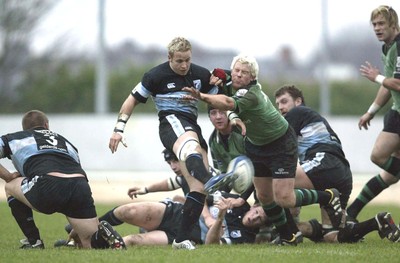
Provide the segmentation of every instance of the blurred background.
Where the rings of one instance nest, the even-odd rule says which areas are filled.
[[[152,100],[138,108],[127,127],[128,148],[121,147],[113,156],[108,149],[108,140],[112,132],[121,104],[145,72],[152,67],[167,60],[166,46],[175,36],[184,36],[193,43],[193,62],[211,69],[216,67],[229,68],[232,58],[240,52],[250,53],[257,58],[260,68],[260,80],[266,93],[273,99],[273,92],[283,84],[292,83],[303,90],[307,105],[316,109],[326,116],[343,141],[344,149],[356,173],[374,173],[378,170],[369,160],[369,154],[376,137],[382,126],[381,118],[388,106],[380,112],[369,131],[358,131],[358,118],[369,108],[379,86],[359,76],[359,66],[368,60],[381,69],[380,53],[382,43],[377,41],[370,23],[370,12],[381,4],[389,5],[399,12],[399,3],[394,1],[375,1],[318,0],[300,1],[291,0],[269,1],[249,0],[245,1],[227,0],[214,1],[206,0],[191,3],[181,0],[153,0],[141,1],[119,0],[2,0],[0,6],[0,135],[19,130],[22,114],[31,109],[39,109],[49,114],[51,128],[66,136],[80,149],[83,166],[91,170],[169,171],[160,154],[163,149],[158,137],[158,121]],[[205,105],[200,104],[200,120],[206,139],[211,134],[212,128],[207,118]]]

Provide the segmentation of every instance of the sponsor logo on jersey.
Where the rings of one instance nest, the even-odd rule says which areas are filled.
[[[176,87],[175,83],[168,83],[167,86],[168,89],[172,89]]]

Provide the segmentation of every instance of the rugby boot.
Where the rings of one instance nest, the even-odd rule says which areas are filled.
[[[381,212],[376,215],[375,218],[379,228],[378,232],[381,239],[386,238],[393,242],[399,242],[400,238],[400,230],[396,224],[394,222],[392,217],[390,213],[386,212]]]
[[[340,194],[338,190],[334,188],[330,188],[332,189],[326,189],[325,191],[331,194],[331,198],[328,204],[322,207],[327,211],[325,212],[327,212],[333,227],[335,228],[344,227],[344,218],[343,211],[341,205],[340,198]]]
[[[105,221],[101,221],[98,227],[99,231],[99,233],[109,245],[111,249],[118,250],[126,249],[126,246],[123,240],[123,239],[117,231],[115,231],[109,223]]]
[[[174,240],[172,244],[172,248],[175,249],[177,249],[192,250],[196,249],[192,242],[189,240],[185,240],[181,242],[179,242],[179,243]]]

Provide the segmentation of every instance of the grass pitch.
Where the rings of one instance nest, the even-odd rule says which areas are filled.
[[[0,207],[1,220],[0,262],[49,262],[53,263],[72,262],[158,262],[188,263],[205,262],[283,262],[319,262],[323,263],[334,262],[399,262],[400,243],[392,243],[385,239],[381,240],[377,232],[368,233],[363,242],[355,244],[316,244],[306,239],[304,243],[296,247],[279,247],[266,244],[222,246],[217,245],[197,246],[197,250],[191,251],[174,250],[169,246],[141,247],[130,247],[124,251],[100,250],[80,250],[66,247],[54,249],[53,244],[57,239],[67,238],[64,229],[66,222],[65,216],[59,214],[49,215],[34,213],[35,220],[39,228],[46,247],[46,250],[21,250],[19,241],[23,236],[12,216],[6,202],[1,202]],[[391,205],[370,205],[365,208],[358,219],[363,220],[373,217],[377,213],[383,211],[390,211],[397,223],[400,217],[400,207]],[[301,219],[306,220],[313,218],[319,218],[319,210],[317,205],[302,208]],[[121,235],[126,235],[132,233],[138,233],[138,228],[126,224],[116,227]],[[107,205],[97,204],[98,216],[115,206]]]

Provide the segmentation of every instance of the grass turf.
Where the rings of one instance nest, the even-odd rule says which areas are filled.
[[[386,239],[381,240],[376,232],[369,233],[363,242],[355,244],[316,244],[305,239],[304,243],[296,247],[280,247],[266,244],[223,246],[216,245],[198,246],[196,250],[192,251],[173,250],[170,246],[138,247],[130,247],[125,251],[99,250],[79,250],[72,248],[54,248],[53,243],[58,239],[66,238],[64,227],[66,223],[65,217],[59,214],[49,215],[34,213],[35,220],[39,228],[46,247],[46,250],[21,250],[19,241],[23,236],[14,220],[6,203],[2,202],[0,206],[1,221],[0,262],[114,262],[172,262],[176,263],[185,262],[285,262],[325,262],[391,262],[398,257],[400,243],[392,243]],[[370,205],[363,210],[359,217],[360,221],[373,217],[377,212],[386,211],[390,212],[397,223],[400,216],[399,207],[391,205]],[[319,208],[315,205],[302,208],[301,219],[306,220],[313,218],[319,218]],[[122,235],[138,233],[138,228],[125,224],[115,228]],[[98,216],[115,206],[107,205],[97,204]]]

